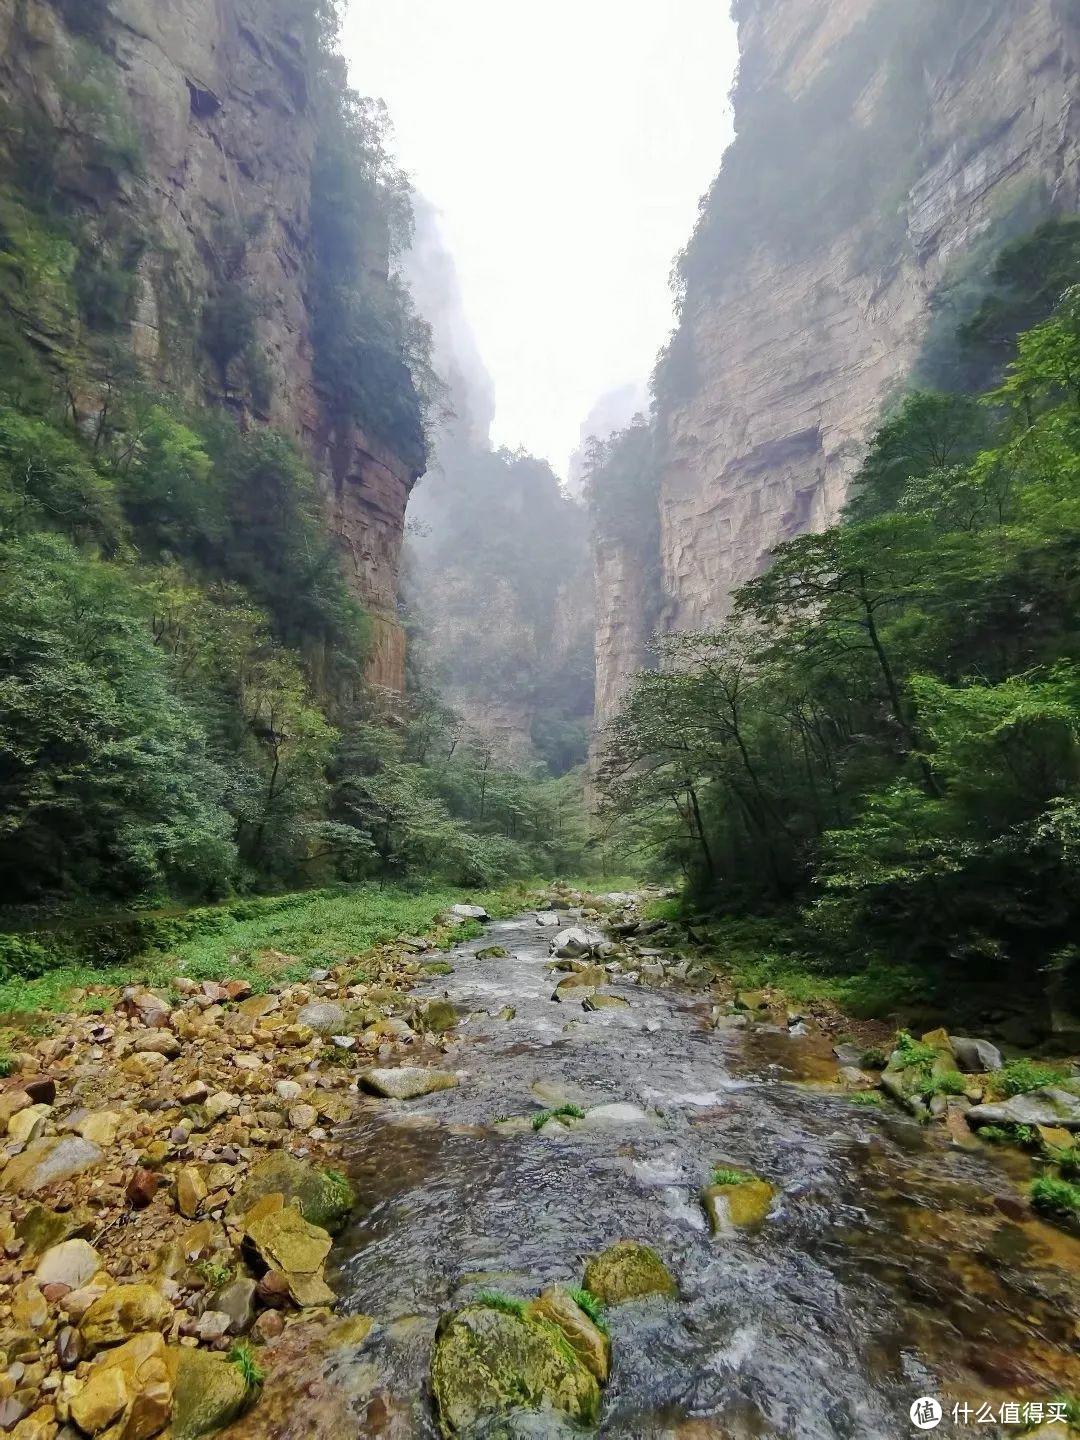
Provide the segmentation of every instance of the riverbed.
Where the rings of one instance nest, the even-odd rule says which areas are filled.
[[[580,1284],[585,1258],[625,1237],[654,1245],[678,1282],[678,1298],[639,1301],[608,1312],[615,1358],[598,1434],[628,1440],[717,1440],[721,1437],[795,1437],[799,1440],[883,1440],[916,1433],[908,1413],[917,1397],[935,1397],[945,1409],[937,1434],[1019,1434],[1019,1427],[986,1421],[1007,1403],[1044,1402],[1080,1393],[1080,1242],[1031,1216],[1022,1203],[1023,1161],[987,1147],[959,1148],[942,1129],[922,1127],[897,1111],[857,1107],[836,1085],[828,1041],[771,1024],[712,1024],[709,992],[678,984],[640,985],[617,976],[605,989],[628,1005],[594,1012],[554,1000],[548,930],[530,916],[490,925],[483,937],[450,952],[453,973],[423,982],[420,995],[449,997],[462,1014],[458,1043],[430,1060],[457,1073],[459,1086],[409,1102],[366,1101],[347,1138],[347,1164],[363,1205],[338,1244],[335,1284],[344,1312],[371,1315],[375,1326],[360,1345],[314,1346],[287,1338],[267,1354],[274,1365],[264,1402],[242,1422],[244,1436],[436,1437],[427,1377],[439,1317],[486,1289],[528,1299],[548,1283]],[[718,1164],[763,1175],[778,1193],[761,1229],[713,1238],[697,1196]],[[623,1101],[645,1113],[631,1122],[570,1130],[505,1123],[567,1101],[583,1107]],[[516,1417],[491,1431],[501,1437],[574,1434],[549,1415]],[[506,948],[507,958],[476,958],[492,944]],[[971,1407],[967,1423],[951,1419],[953,1405]]]

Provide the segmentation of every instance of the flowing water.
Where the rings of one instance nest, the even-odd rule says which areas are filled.
[[[284,1352],[294,1400],[264,1422],[279,1440],[293,1435],[435,1437],[427,1377],[438,1317],[487,1287],[528,1298],[549,1282],[580,1283],[585,1258],[624,1237],[646,1241],[659,1251],[679,1283],[679,1299],[635,1302],[609,1311],[615,1360],[598,1433],[635,1440],[784,1437],[802,1440],[913,1435],[908,1408],[918,1396],[937,1396],[947,1409],[938,1433],[1018,1434],[1020,1429],[975,1422],[978,1406],[1080,1394],[1080,1242],[1027,1217],[1017,1202],[1025,1160],[982,1148],[969,1152],[893,1111],[859,1108],[823,1083],[836,1075],[826,1040],[764,1026],[712,1029],[708,995],[690,988],[612,983],[630,1008],[593,1012],[551,1001],[548,936],[532,918],[491,925],[483,938],[453,952],[454,974],[424,983],[420,993],[448,994],[464,1015],[460,1043],[434,1061],[459,1073],[460,1087],[405,1104],[371,1100],[349,1137],[348,1162],[366,1207],[339,1242],[336,1287],[348,1310],[374,1315],[377,1327],[359,1348]],[[770,1219],[757,1233],[712,1238],[696,1197],[718,1162],[751,1170],[769,1179],[779,1192]],[[589,1104],[626,1100],[649,1112],[648,1122],[605,1128],[501,1134],[492,1127],[505,1116],[530,1115],[561,1098]],[[498,1434],[561,1436],[558,1421],[524,1416]],[[954,1401],[972,1406],[971,1423],[955,1425],[949,1414]],[[505,945],[511,958],[478,960],[477,947]],[[494,1017],[506,1005],[517,1007],[512,1020]]]

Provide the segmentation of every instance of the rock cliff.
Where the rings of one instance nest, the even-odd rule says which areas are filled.
[[[135,238],[133,318],[118,340],[138,358],[144,377],[182,393],[189,401],[227,406],[243,425],[269,423],[300,443],[315,468],[349,581],[375,620],[369,679],[395,690],[404,686],[404,637],[396,617],[397,572],[406,503],[419,466],[355,426],[335,418],[340,412],[314,375],[310,289],[313,254],[309,213],[317,136],[312,91],[319,59],[310,32],[311,8],[277,0],[0,0],[0,91],[10,112],[31,117],[28,129],[64,137],[50,182],[63,209],[99,236],[104,249],[126,232]],[[107,382],[99,348],[72,401],[86,417],[100,407]],[[99,163],[99,152],[122,145],[139,154],[127,172]],[[367,264],[385,278],[388,248],[375,234]],[[243,350],[235,332],[252,316],[252,342]],[[207,321],[206,297],[219,305],[216,333]],[[58,348],[55,336],[31,336],[38,349]]]
[[[836,520],[882,408],[915,369],[943,287],[995,232],[1005,237],[1049,212],[1077,209],[1080,145],[1077,64],[1080,59],[1080,15],[1068,0],[1025,0],[1025,4],[874,0],[736,0],[741,60],[735,99],[736,135],[681,264],[681,323],[657,371],[660,539],[655,564],[663,594],[663,625],[672,629],[707,627],[724,619],[732,589],[762,569],[777,541]],[[598,722],[609,721],[629,675],[641,662],[633,578],[601,542],[598,555]]]

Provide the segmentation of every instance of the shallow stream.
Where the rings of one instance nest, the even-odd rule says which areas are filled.
[[[977,1408],[1080,1394],[1080,1242],[1028,1217],[1018,1202],[1024,1161],[983,1147],[967,1151],[892,1110],[860,1108],[828,1085],[837,1072],[826,1039],[764,1026],[712,1029],[708,997],[690,988],[612,983],[630,1008],[596,1011],[553,1002],[547,931],[530,917],[490,925],[484,937],[450,954],[454,974],[424,982],[420,994],[448,995],[464,1015],[459,1043],[435,1062],[459,1072],[460,1087],[406,1103],[370,1100],[350,1135],[347,1158],[365,1207],[338,1244],[339,1273],[331,1278],[348,1311],[370,1314],[378,1323],[362,1346],[332,1350],[280,1347],[287,1370],[244,1424],[249,1435],[435,1437],[427,1379],[438,1316],[488,1287],[528,1298],[549,1282],[580,1283],[585,1257],[625,1237],[655,1245],[679,1283],[679,1299],[638,1302],[609,1311],[615,1360],[598,1433],[630,1440],[709,1440],[723,1436],[880,1440],[916,1434],[908,1410],[917,1396],[936,1396],[946,1409],[938,1434],[1018,1435],[1020,1427],[976,1422]],[[696,1196],[721,1162],[756,1172],[778,1188],[772,1214],[760,1232],[713,1239]],[[492,1126],[505,1116],[530,1115],[562,1099],[584,1104],[629,1101],[648,1112],[648,1122],[606,1128],[500,1134]],[[552,1417],[523,1417],[498,1435],[563,1435]],[[507,947],[511,958],[478,960],[475,951],[492,943]],[[970,1424],[953,1424],[953,1403],[971,1406]]]

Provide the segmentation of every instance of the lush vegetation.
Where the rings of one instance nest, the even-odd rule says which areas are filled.
[[[208,294],[193,297],[170,267],[170,252],[140,208],[142,158],[114,51],[108,7],[71,5],[78,31],[75,61],[55,60],[56,107],[7,109],[0,145],[0,881],[14,938],[2,947],[5,973],[39,974],[56,951],[28,935],[55,913],[221,899],[232,894],[373,878],[489,886],[511,875],[573,868],[586,838],[579,796],[568,782],[533,785],[465,737],[458,718],[420,685],[399,703],[382,701],[363,684],[370,623],[343,580],[315,476],[301,453],[263,424],[274,383],[259,342],[263,308],[250,256],[268,217],[237,211],[212,234]],[[335,51],[338,5],[279,0],[282,24],[300,38],[318,143],[312,194],[314,340],[318,375],[338,423],[358,424],[418,468],[424,463],[425,417],[433,396],[426,337],[392,268],[412,223],[408,185],[388,157],[386,113],[343,87]],[[167,373],[144,374],[132,353],[128,329],[150,274],[166,339]],[[203,390],[241,415],[199,403]]]
[[[101,991],[135,982],[166,986],[180,973],[197,980],[240,977],[260,992],[274,983],[304,978],[312,966],[328,967],[355,959],[371,948],[403,934],[431,934],[438,915],[463,897],[460,889],[435,883],[408,886],[370,883],[273,896],[244,898],[216,906],[104,919],[98,915],[65,920],[33,934],[0,936],[0,1013],[72,1007],[99,1008]],[[513,913],[526,903],[526,889],[519,885],[492,891],[471,891],[468,898],[484,905],[495,918]],[[444,946],[479,933],[481,927],[470,923],[435,932]],[[73,992],[82,992],[82,1001],[72,1001]]]
[[[1080,673],[1076,643],[1080,546],[1080,289],[1069,289],[1048,317],[1023,332],[1000,381],[979,395],[912,392],[887,420],[872,445],[844,524],[780,545],[769,570],[737,593],[734,620],[719,632],[666,639],[662,670],[640,676],[614,732],[606,783],[609,804],[650,828],[661,862],[681,865],[696,898],[748,919],[770,915],[774,969],[799,948],[822,957],[833,972],[897,977],[905,989],[929,973],[949,983],[1007,978],[1014,990],[1041,988],[1053,971],[1074,967],[1080,872]],[[1046,249],[1046,233],[1033,250],[1020,248],[1004,258],[1015,274]],[[1005,306],[968,323],[989,326],[999,353]],[[1042,279],[1029,273],[1021,290],[1035,294]]]

